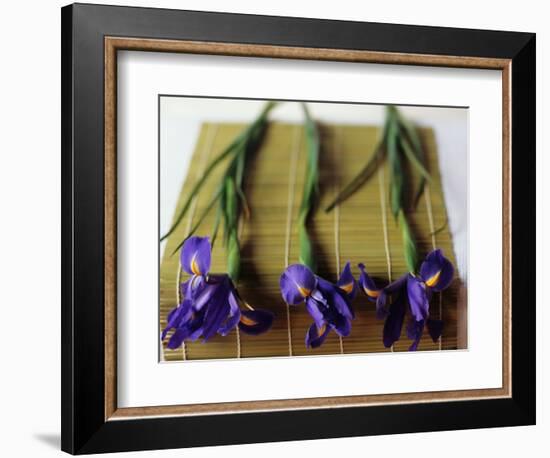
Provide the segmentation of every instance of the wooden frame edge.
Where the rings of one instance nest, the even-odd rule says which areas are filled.
[[[116,47],[112,46],[109,40],[105,40],[104,52],[105,56],[104,105],[105,109],[104,143],[104,180],[105,230],[104,235],[105,251],[104,255],[105,269],[104,277],[105,299],[105,391],[105,419],[110,418],[117,409],[117,376],[116,365],[117,359],[116,346],[116,258],[117,236],[116,222],[117,200],[116,117],[117,77],[116,64]]]
[[[411,65],[418,65],[486,69],[504,69],[508,63],[510,59],[454,56],[425,54],[419,54],[323,48],[310,48],[286,46],[194,41],[159,39],[131,38],[106,36],[105,40],[106,46],[122,50],[199,54],[244,57],[254,57],[332,61]]]
[[[511,371],[511,174],[511,59],[505,59],[397,53],[334,49],[171,40],[114,37],[106,36],[104,40],[105,76],[104,86],[105,108],[104,118],[105,182],[104,204],[105,208],[105,380],[105,421],[112,421],[165,416],[189,416],[213,414],[244,413],[267,411],[295,410],[401,404],[510,398],[512,394]],[[502,101],[503,105],[502,128],[503,164],[503,248],[503,349],[502,356],[503,384],[502,388],[356,396],[348,396],[223,403],[117,408],[116,361],[116,147],[116,70],[118,50],[122,50],[258,57],[350,62],[377,63],[400,65],[417,65],[502,70]]]
[[[512,207],[511,203],[512,195],[512,69],[512,63],[510,59],[502,68],[502,181],[503,185],[502,196],[502,207],[503,211],[502,222],[503,227],[502,240],[502,265],[503,290],[502,294],[503,346],[502,362],[503,366],[503,388],[506,392],[508,397],[512,397],[512,267]]]

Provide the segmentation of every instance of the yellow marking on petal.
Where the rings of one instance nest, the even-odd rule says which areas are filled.
[[[307,297],[311,294],[311,290],[300,286],[301,285],[297,285],[298,290],[299,292],[304,298]]]
[[[318,335],[319,337],[323,335],[326,330],[326,324],[323,324],[320,329],[319,327],[317,330],[318,331]]]
[[[191,262],[191,271],[192,271],[194,275],[202,275],[200,271],[200,269],[196,261],[196,254],[195,254],[192,259]]]
[[[258,323],[257,321],[250,319],[250,318],[243,315],[241,315],[240,320],[244,325],[251,326],[257,325]]]
[[[440,270],[426,281],[425,283],[428,287],[432,287],[438,282],[441,272],[441,270]]]
[[[365,287],[363,288],[366,294],[370,297],[375,298],[379,297],[381,291],[379,290],[372,290]]]
[[[352,283],[351,281],[350,283],[342,285],[340,287],[344,292],[348,293],[348,294],[352,292],[354,285],[353,281]]]

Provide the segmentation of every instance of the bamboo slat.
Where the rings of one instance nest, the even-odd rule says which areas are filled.
[[[360,292],[354,302],[356,318],[353,322],[351,336],[341,339],[333,332],[319,349],[306,349],[304,342],[305,334],[312,321],[304,306],[290,306],[290,342],[288,334],[286,306],[279,292],[279,277],[285,266],[287,249],[289,264],[298,261],[296,221],[305,171],[305,147],[302,125],[271,123],[260,148],[247,171],[246,191],[252,216],[242,224],[242,271],[238,289],[244,299],[255,307],[271,310],[275,315],[273,327],[268,333],[258,336],[250,336],[240,333],[241,357],[264,357],[289,356],[289,344],[293,355],[316,355],[345,353],[388,352],[382,343],[383,322],[376,319],[373,305]],[[327,214],[323,210],[338,189],[350,180],[373,152],[378,136],[378,127],[359,125],[322,125],[321,130],[323,149],[320,156],[320,205],[310,226],[318,258],[318,275],[335,282],[340,269],[349,259],[357,278],[359,261],[365,263],[369,273],[385,284],[389,278],[388,261],[393,279],[407,271],[402,254],[401,236],[388,205],[388,173],[386,164],[355,194],[334,211]],[[424,257],[432,248],[430,212],[434,229],[445,227],[435,235],[435,243],[455,265],[451,236],[446,225],[446,212],[441,184],[434,135],[431,129],[419,129],[427,154],[426,162],[433,180],[412,216],[412,228],[417,238],[420,258]],[[160,269],[160,329],[165,326],[167,312],[176,305],[177,277],[179,256],[171,254],[208,202],[223,170],[223,165],[215,172],[197,198],[194,210],[168,239]],[[178,212],[208,160],[218,154],[245,127],[240,124],[222,124],[204,123],[193,156],[191,167],[182,189],[174,215]],[[437,318],[440,312],[440,301],[445,325],[440,345],[432,342],[426,331],[418,350],[457,349],[457,295],[461,280],[455,279],[451,287],[431,300],[431,315]],[[185,349],[168,350],[163,342],[164,361],[230,358],[237,358],[237,339],[234,331],[226,337],[216,336],[207,343],[186,341]],[[212,272],[225,272],[225,250],[220,238],[214,247]],[[212,211],[197,230],[196,235],[210,235],[216,214]],[[406,338],[404,326],[402,338],[394,345],[394,351],[406,351],[411,342]],[[290,235],[287,241],[287,217],[291,214]],[[383,214],[387,215],[387,237],[384,236]]]

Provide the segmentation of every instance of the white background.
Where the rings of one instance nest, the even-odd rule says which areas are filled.
[[[135,52],[124,52],[119,56],[117,74],[119,79],[118,102],[118,260],[117,295],[118,339],[118,401],[120,407],[295,398],[501,387],[502,383],[501,348],[501,297],[494,294],[502,287],[499,271],[486,275],[486,259],[499,264],[501,253],[501,106],[502,88],[499,73],[491,70],[398,66],[333,62],[315,62]],[[469,161],[470,203],[470,260],[468,350],[458,352],[349,355],[345,357],[287,358],[189,362],[185,364],[158,364],[157,342],[158,336],[156,303],[158,295],[157,220],[157,114],[158,94],[176,94],[184,92],[193,95],[236,96],[314,100],[319,98],[340,101],[468,106],[469,137],[462,127],[462,139],[469,138],[470,157],[467,162],[465,147],[455,153],[464,164]],[[338,112],[361,119],[370,106],[333,105],[331,111],[326,105],[310,104],[313,117],[323,119]],[[279,374],[292,374],[292,383],[280,383]],[[273,116],[284,115],[284,105],[274,110]],[[223,383],[217,382],[221,370],[227,376]],[[415,373],[412,379],[401,375]],[[311,384],[313,378],[324,382]],[[180,389],[184,379],[187,389]]]
[[[0,189],[2,216],[0,239],[1,267],[0,283],[2,370],[0,381],[1,430],[0,453],[6,456],[30,456],[43,457],[59,455],[60,287],[60,143],[59,139],[60,53],[60,7],[63,1],[23,1],[3,5],[1,34],[3,51],[0,79],[2,89],[0,151]],[[519,30],[537,32],[538,154],[538,268],[538,426],[530,427],[330,440],[125,454],[135,456],[240,457],[295,455],[332,456],[345,453],[349,457],[373,455],[419,457],[433,450],[438,456],[459,457],[488,453],[501,457],[548,455],[550,427],[547,387],[549,342],[543,335],[545,314],[541,284],[548,273],[541,260],[550,258],[549,245],[541,235],[549,230],[548,212],[542,213],[544,202],[548,201],[549,186],[542,183],[542,178],[550,173],[547,160],[543,161],[543,128],[550,104],[549,92],[542,88],[543,68],[547,66],[550,41],[547,12],[543,11],[544,2],[529,0],[518,2],[491,1],[485,2],[463,0],[443,5],[440,1],[359,2],[350,0],[329,3],[288,1],[266,2],[232,0],[230,5],[224,0],[144,1],[133,0],[132,4],[137,5],[267,14],[479,28]],[[110,0],[110,4],[125,4],[115,0]]]

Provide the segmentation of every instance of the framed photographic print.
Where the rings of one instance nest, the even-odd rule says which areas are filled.
[[[528,33],[475,30],[76,4],[62,8],[62,266],[62,450],[75,454],[535,424],[535,35]]]

